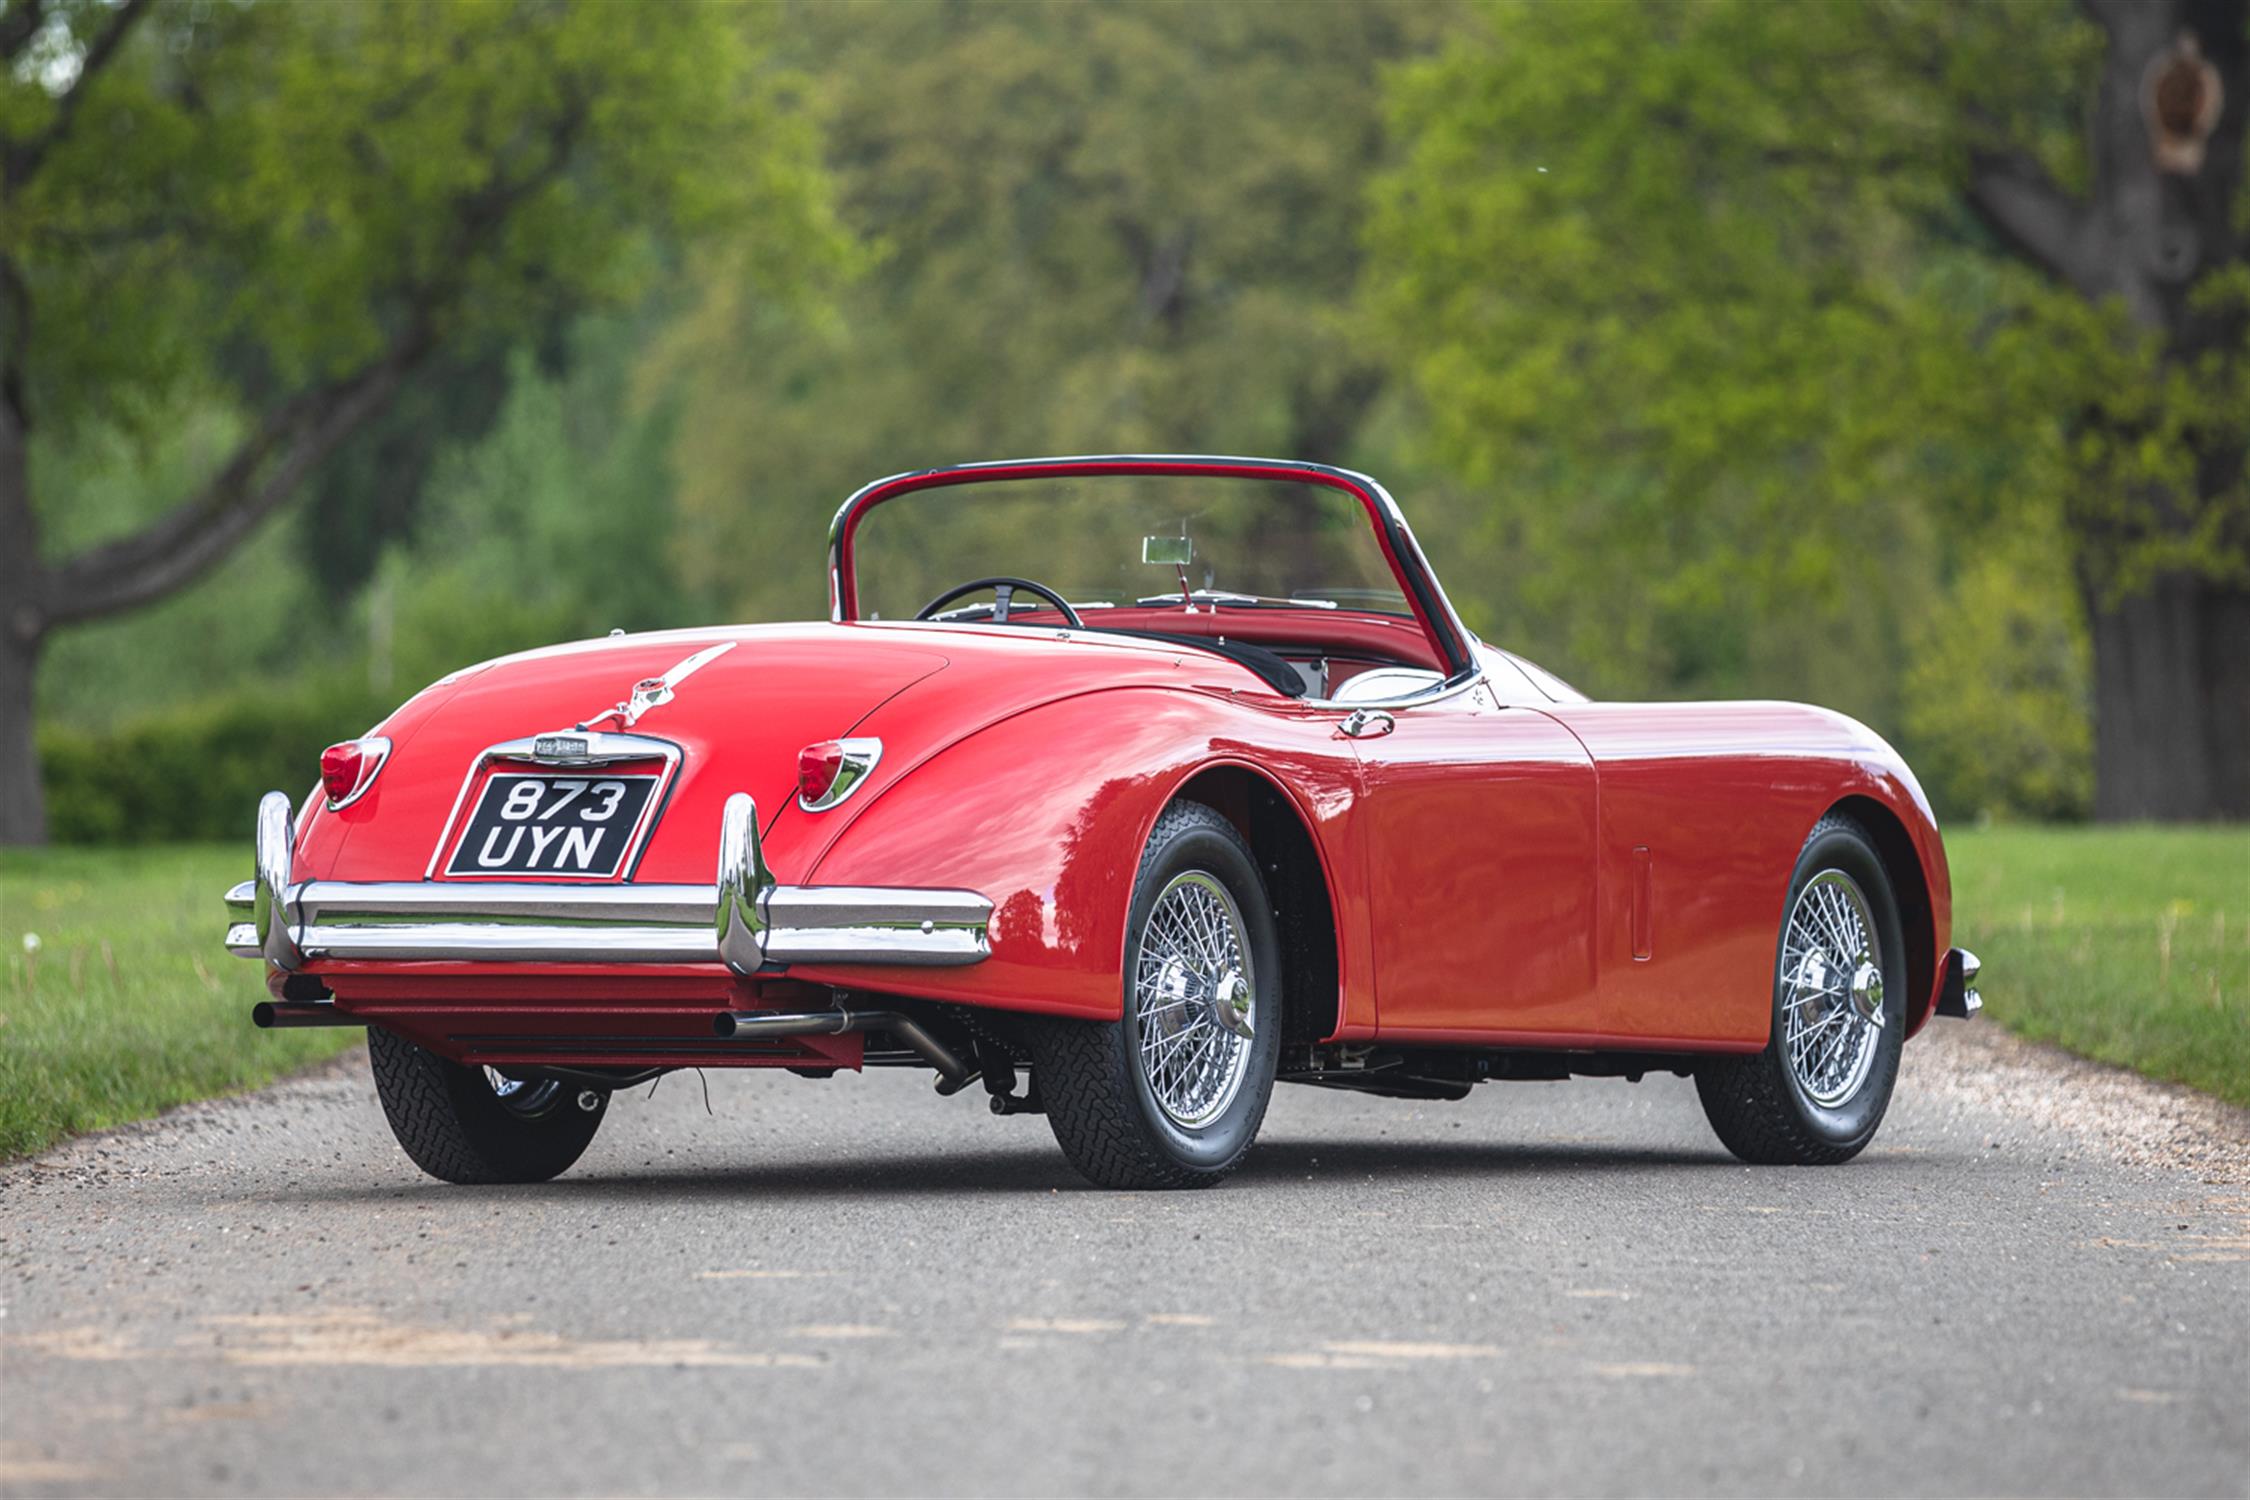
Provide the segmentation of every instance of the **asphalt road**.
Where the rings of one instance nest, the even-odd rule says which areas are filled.
[[[1085,1189],[1036,1118],[996,1119],[901,1073],[832,1080],[712,1074],[711,1110],[693,1074],[621,1103],[576,1171],[539,1189],[454,1189],[419,1178],[388,1137],[361,1058],[250,1099],[197,1108],[0,1171],[0,1488],[12,1493],[1260,1492],[2244,1493],[2250,1490],[2250,1127],[2242,1117],[1951,1029],[1910,1046],[1897,1104],[1875,1149],[1841,1170],[1746,1170],[1718,1151],[1683,1081],[1488,1085],[1463,1105],[1420,1105],[1285,1088],[1244,1174],[1216,1193],[1132,1196]]]

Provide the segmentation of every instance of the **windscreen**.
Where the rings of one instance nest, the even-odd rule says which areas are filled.
[[[951,588],[988,576],[1011,575],[1047,585],[1081,610],[1180,601],[1183,583],[1198,604],[1412,613],[1358,498],[1320,484],[1166,475],[1015,479],[918,490],[876,505],[861,521],[854,540],[859,618],[908,620]],[[965,597],[944,611],[959,619],[988,613],[989,592]],[[1037,608],[1034,600],[1017,595],[1016,608]]]

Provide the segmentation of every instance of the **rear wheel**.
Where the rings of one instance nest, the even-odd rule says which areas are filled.
[[[1833,813],[1814,827],[1793,873],[1776,963],[1771,1032],[1766,1050],[1754,1056],[1714,1059],[1697,1070],[1697,1087],[1708,1118],[1725,1146],[1744,1161],[1761,1164],[1832,1164],[1850,1159],[1872,1139],[1887,1109],[1903,1046],[1903,1001],[1907,978],[1902,927],[1893,891],[1872,842],[1856,822]]]
[[[394,1134],[412,1160],[433,1177],[460,1184],[526,1183],[548,1180],[570,1167],[586,1149],[606,1112],[607,1093],[579,1090],[551,1079],[516,1080],[494,1070],[456,1064],[378,1027],[369,1029],[369,1051],[378,1094]]]
[[[1052,1128],[1071,1163],[1098,1185],[1120,1188],[1200,1187],[1216,1184],[1237,1166],[1256,1135],[1272,1093],[1281,1025],[1279,943],[1264,885],[1244,839],[1222,815],[1198,803],[1177,803],[1159,818],[1140,865],[1129,921],[1121,1015],[1117,1022],[1049,1021],[1031,1036],[1034,1069]]]

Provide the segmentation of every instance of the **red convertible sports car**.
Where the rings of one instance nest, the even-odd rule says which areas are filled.
[[[255,877],[230,891],[229,949],[267,966],[259,1026],[367,1025],[380,1099],[404,1150],[429,1173],[459,1183],[545,1180],[581,1156],[617,1090],[681,1067],[767,1067],[814,1079],[873,1065],[934,1069],[941,1095],[981,1084],[995,1113],[1043,1112],[1078,1170],[1111,1187],[1207,1186],[1243,1159],[1278,1080],[1411,1099],[1459,1099],[1481,1080],[1690,1074],[1721,1141],[1752,1163],[1840,1163],[1867,1145],[1887,1108],[1905,1040],[1934,1014],[1973,1014],[1977,960],[1950,945],[1949,873],[1927,801],[1904,763],[1875,733],[1835,712],[1787,703],[1598,703],[1463,627],[1391,496],[1365,475],[1305,462],[1127,455],[978,464],[898,475],[853,494],[830,530],[827,622],[618,634],[464,667],[422,691],[364,737],[330,747],[303,808],[272,791],[258,809]]]

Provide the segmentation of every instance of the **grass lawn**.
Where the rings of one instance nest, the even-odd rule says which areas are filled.
[[[2021,1034],[2250,1105],[2250,827],[2138,827],[2003,827],[1946,833],[1954,886],[1955,941],[1983,959],[1985,1014]]]
[[[248,1009],[264,995],[261,968],[224,953],[222,891],[249,873],[246,849],[228,845],[119,850],[69,849],[0,852],[0,1157],[30,1153],[66,1135],[129,1121],[193,1099],[257,1086],[355,1043],[354,1029],[256,1032]],[[1984,958],[1986,1016],[2024,1034],[2250,1105],[2250,828],[1998,828],[1949,832],[1958,941]]]
[[[0,852],[0,1158],[35,1151],[65,1135],[142,1118],[188,1100],[254,1087],[351,1045],[362,1037],[356,1028],[260,1032],[249,1023],[250,1007],[265,996],[260,966],[231,957],[221,945],[227,918],[221,895],[250,872],[246,844],[138,849],[64,849]],[[37,952],[27,951],[25,934],[37,935]]]

